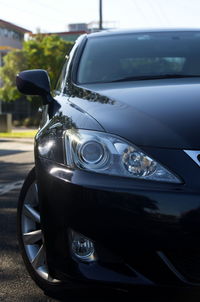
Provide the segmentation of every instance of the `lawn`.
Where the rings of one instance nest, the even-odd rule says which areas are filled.
[[[0,138],[34,138],[34,137],[37,132],[37,130],[29,130],[31,131],[20,132],[16,132],[18,131],[14,132],[7,133],[5,132],[0,132]]]

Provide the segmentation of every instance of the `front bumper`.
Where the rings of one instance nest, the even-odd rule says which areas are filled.
[[[115,284],[165,285],[176,286],[200,284],[200,242],[200,192],[194,192],[182,185],[150,183],[148,182],[125,179],[80,171],[71,171],[62,166],[45,159],[37,158],[36,163],[36,169],[41,205],[41,216],[47,251],[47,260],[52,276],[64,280],[70,277],[78,280],[94,282],[98,281]],[[99,261],[92,263],[85,263],[72,259],[69,246],[68,233],[69,229],[73,229],[94,241]],[[183,258],[183,262],[177,260],[178,253],[190,254],[194,251],[198,256],[189,264],[190,268],[184,267],[187,260]],[[194,275],[192,265],[196,270]]]

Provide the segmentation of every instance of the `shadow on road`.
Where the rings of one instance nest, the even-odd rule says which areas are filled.
[[[25,179],[25,177],[33,165],[32,163],[30,167],[30,164],[24,163],[3,162],[0,159],[0,181],[1,185],[3,183],[10,182],[18,180]]]
[[[25,152],[27,151],[13,150],[5,150],[1,149],[0,152],[0,156],[11,155],[12,155],[16,154]]]

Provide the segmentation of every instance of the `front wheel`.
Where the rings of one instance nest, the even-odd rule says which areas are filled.
[[[19,246],[21,251],[22,257],[24,261],[26,267],[30,275],[37,285],[49,295],[54,295],[61,292],[67,288],[69,288],[68,284],[52,278],[49,273],[47,264],[46,259],[45,246],[41,227],[40,212],[38,193],[38,190],[35,173],[34,167],[30,172],[27,178],[24,183],[20,193],[18,204],[17,217],[17,230]]]

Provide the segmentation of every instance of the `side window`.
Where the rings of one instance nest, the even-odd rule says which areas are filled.
[[[66,57],[66,61],[64,65],[60,76],[57,83],[55,91],[55,94],[66,93],[67,82],[67,78],[70,72],[70,67],[72,64],[73,59],[77,51],[78,47],[82,42],[86,35],[81,35],[75,42],[75,43],[71,50],[69,54],[70,55]]]
[[[66,85],[66,77],[69,71],[70,62],[77,48],[77,42],[75,42],[75,44],[72,49],[69,55],[66,56],[66,60],[63,67],[61,74],[59,78],[55,89],[55,93],[58,94],[63,93]]]
[[[68,61],[68,55],[65,62],[61,73],[56,86],[55,91],[56,94],[60,94],[63,90],[65,85],[65,79],[66,71],[68,63],[69,59]]]
[[[48,105],[45,105],[41,107],[40,106],[39,110],[38,110],[41,116],[39,128],[40,129],[44,126],[49,119],[48,112]]]

